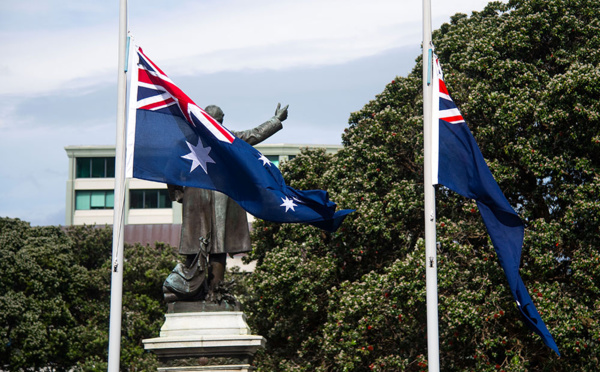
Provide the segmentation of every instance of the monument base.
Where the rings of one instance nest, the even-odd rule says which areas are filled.
[[[160,372],[211,372],[213,371],[218,372],[249,372],[254,371],[254,368],[248,365],[228,365],[222,366],[212,365],[214,366],[200,367],[181,367],[163,368],[159,367],[158,370]]]
[[[187,372],[209,371],[230,372],[239,372],[252,371],[251,363],[253,357],[257,350],[265,346],[266,342],[264,337],[256,335],[251,335],[244,313],[233,307],[224,307],[203,303],[176,303],[169,305],[169,312],[165,316],[165,322],[161,328],[160,337],[143,340],[144,348],[153,352],[158,356],[160,364],[158,371]]]

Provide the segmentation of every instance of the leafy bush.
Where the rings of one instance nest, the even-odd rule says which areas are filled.
[[[112,229],[87,226],[73,226],[64,230],[58,227],[31,227],[28,223],[16,219],[0,218],[0,334],[0,368],[15,371],[37,371],[43,369],[58,371],[106,371],[109,327]],[[124,371],[156,369],[156,357],[143,349],[142,339],[156,337],[164,319],[166,307],[162,299],[162,283],[175,264],[175,254],[172,247],[157,243],[155,247],[136,245],[126,246],[124,254],[127,259],[124,274],[123,303],[123,323],[121,347],[121,366]]]

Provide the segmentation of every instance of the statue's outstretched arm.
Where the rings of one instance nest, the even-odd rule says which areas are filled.
[[[263,141],[271,136],[275,133],[283,128],[282,121],[286,120],[288,114],[287,110],[290,105],[286,105],[282,110],[280,102],[276,109],[275,114],[272,118],[255,128],[243,131],[233,131],[234,135],[243,140],[251,145],[255,145]]]

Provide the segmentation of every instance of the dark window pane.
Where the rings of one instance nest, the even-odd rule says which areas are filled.
[[[91,159],[89,158],[77,158],[76,161],[76,178],[87,178],[91,177]]]
[[[159,189],[159,197],[158,208],[171,208],[172,206],[172,202],[169,197],[168,192],[168,190],[161,189],[160,191]]]
[[[143,208],[144,206],[143,202],[144,194],[144,190],[131,190],[130,193],[130,208],[132,209],[136,209]]]
[[[92,158],[92,175],[90,175],[94,178],[104,178],[105,174],[106,166],[105,167],[106,158]]]
[[[114,178],[115,176],[115,158],[113,157],[108,157],[110,158],[106,158],[106,177],[109,178]]]
[[[129,205],[130,209],[153,208],[172,208],[172,203],[168,194],[168,190],[162,189],[149,189],[147,190],[130,190],[130,200]]]
[[[115,157],[95,157],[93,158],[87,157],[76,158],[76,178],[114,178],[115,174]]]
[[[144,208],[158,208],[158,194],[157,190],[145,190],[144,204]]]

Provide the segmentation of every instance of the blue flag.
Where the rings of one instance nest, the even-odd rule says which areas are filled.
[[[439,141],[438,147],[437,183],[434,176],[434,183],[443,185],[465,197],[476,200],[479,210],[507,279],[512,294],[527,325],[540,336],[546,345],[560,355],[556,344],[539,314],[519,274],[520,259],[524,236],[524,225],[501,191],[486,163],[475,140],[458,109],[452,100],[444,83],[439,62],[436,56],[433,69],[434,99],[433,105],[440,108],[434,115],[434,129],[436,118],[439,118],[438,134],[433,134]]]
[[[132,71],[129,108],[131,115],[128,121],[127,176],[170,184],[215,190],[226,194],[248,212],[258,218],[274,222],[297,223],[307,223],[330,232],[336,231],[344,219],[352,210],[336,210],[336,204],[329,200],[327,192],[322,190],[299,191],[287,186],[278,168],[256,149],[233,134],[199,107],[168,78],[143,52],[140,48],[136,48],[137,65]]]

